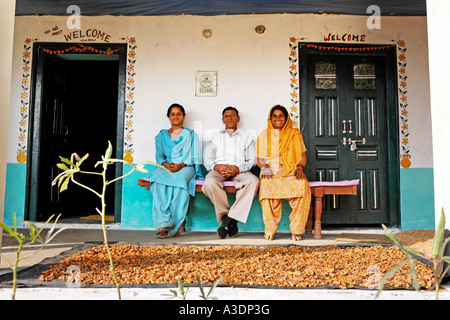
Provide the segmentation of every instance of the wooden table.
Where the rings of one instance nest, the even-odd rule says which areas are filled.
[[[344,180],[346,181],[330,182],[310,182],[311,193],[312,195],[310,211],[306,228],[306,233],[311,235],[313,222],[312,223],[313,211],[314,210],[315,223],[314,221],[314,233],[313,237],[316,239],[322,239],[321,230],[321,220],[323,203],[322,200],[324,195],[357,195],[357,185],[359,184],[359,180]]]
[[[315,218],[314,227],[314,233],[313,237],[316,239],[322,239],[321,228],[321,223],[322,209],[323,205],[322,200],[324,195],[357,195],[357,185],[359,184],[359,180],[344,180],[346,181],[328,182],[313,181],[309,183],[311,190],[312,197],[310,210],[306,227],[306,234],[313,234],[313,213]],[[224,184],[224,190],[229,193],[236,193],[237,189],[234,187],[234,183],[230,181],[226,181]],[[143,187],[147,190],[150,190],[150,183],[148,178],[138,179],[138,185]],[[202,192],[203,181],[197,181],[196,188],[196,192]]]

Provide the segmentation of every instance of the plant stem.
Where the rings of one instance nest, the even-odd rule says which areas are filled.
[[[439,298],[439,292],[440,282],[440,278],[438,274],[438,264],[435,258],[433,260],[433,269],[435,281],[435,286],[436,300],[440,299]]]
[[[118,294],[118,299],[121,300],[121,298],[120,287],[115,273],[113,259],[112,254],[110,250],[107,237],[107,233],[105,220],[105,216],[106,212],[105,211],[106,205],[105,200],[107,183],[106,180],[106,174],[107,164],[104,164],[103,167],[104,169],[102,174],[103,180],[103,186],[101,198],[102,206],[102,212],[101,216],[102,220],[102,225],[104,240],[104,244],[106,248],[109,257],[110,263],[110,270],[114,279]]]
[[[23,241],[19,241],[19,247],[17,251],[16,252],[16,258],[15,263],[13,269],[13,287],[12,300],[15,300],[15,296],[17,285],[17,275],[18,265],[20,258],[20,253],[23,246]]]

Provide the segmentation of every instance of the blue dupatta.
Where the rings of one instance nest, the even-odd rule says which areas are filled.
[[[187,166],[172,174],[160,168],[155,169],[150,177],[150,183],[157,183],[175,187],[185,188],[193,197],[195,193],[196,180],[204,180],[201,168],[202,159],[198,135],[191,129],[184,128],[176,140],[171,137],[166,129],[160,131],[155,138],[156,152],[156,162],[161,165],[163,162],[174,163],[185,163]]]

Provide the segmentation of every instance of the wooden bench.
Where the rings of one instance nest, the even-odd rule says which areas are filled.
[[[306,227],[306,234],[313,234],[313,212],[315,217],[314,228],[314,233],[313,237],[316,239],[322,239],[321,228],[321,223],[322,209],[323,205],[322,200],[324,195],[357,195],[357,186],[359,183],[359,179],[355,180],[349,180],[334,182],[313,181],[309,183],[311,190],[312,197],[310,210]],[[225,181],[222,188],[228,193],[236,193],[237,191],[232,181]],[[138,179],[138,185],[143,187],[147,190],[150,190],[150,185],[149,178]],[[202,192],[202,186],[205,181],[199,180],[196,183],[196,192]]]

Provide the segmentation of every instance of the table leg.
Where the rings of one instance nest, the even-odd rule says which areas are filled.
[[[322,201],[323,195],[317,195],[315,196],[314,207],[315,216],[314,233],[313,238],[317,239],[321,239],[322,238],[321,231],[321,223],[322,205]]]

